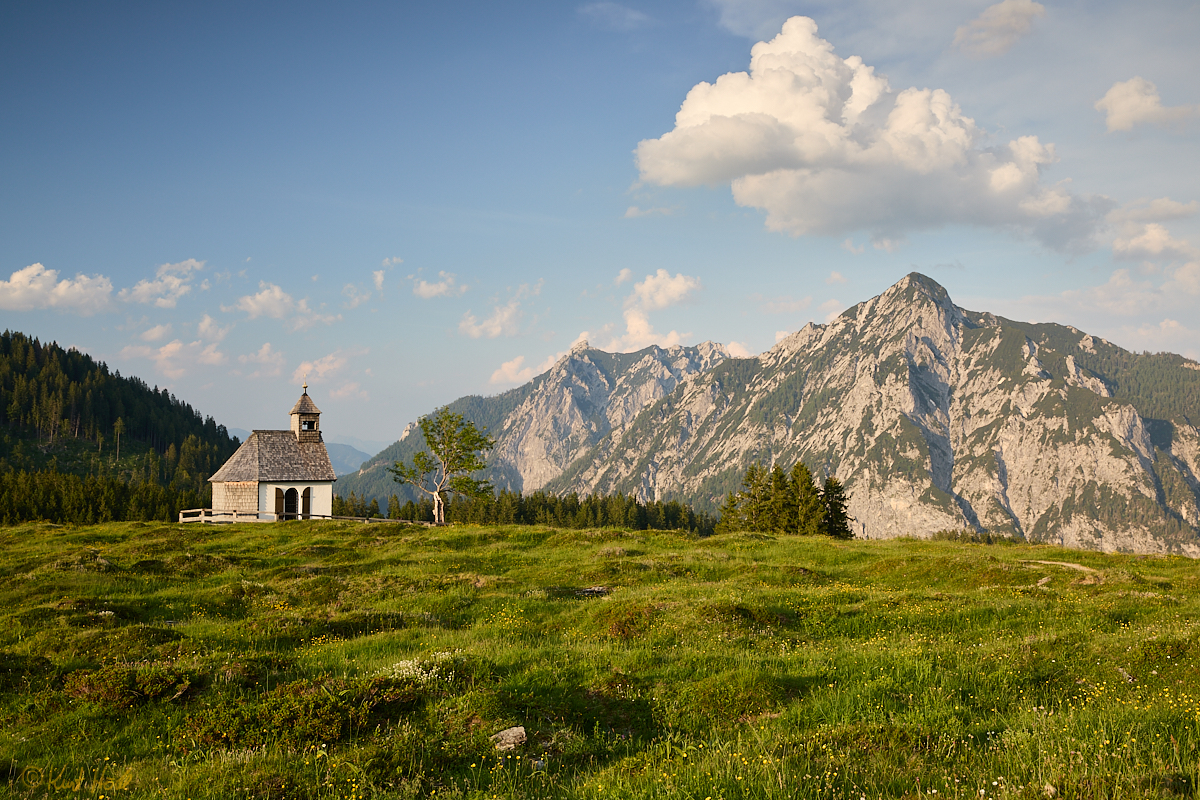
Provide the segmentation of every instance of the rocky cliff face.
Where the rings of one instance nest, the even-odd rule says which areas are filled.
[[[695,347],[648,348],[633,354],[610,354],[595,350],[583,342],[556,363],[549,372],[539,377],[536,387],[515,410],[509,413],[494,434],[498,443],[488,459],[493,468],[509,477],[505,482],[513,489],[535,492],[567,470],[606,436],[620,437],[637,415],[647,406],[667,396],[686,377],[710,370],[729,356],[722,346],[708,342]]]
[[[687,377],[711,370],[730,356],[721,345],[707,342],[694,347],[651,347],[632,353],[609,353],[594,349],[584,342],[577,345],[549,370],[522,387],[491,397],[465,396],[448,406],[485,429],[498,442],[488,457],[487,477],[497,488],[528,492],[540,489],[582,460],[586,463],[596,444],[609,435],[620,436],[646,407],[664,398]],[[411,492],[393,482],[385,468],[397,460],[408,462],[425,443],[416,424],[411,423],[398,441],[384,450],[357,473],[338,479],[337,492],[346,497],[351,492],[379,500],[384,508],[391,493],[413,498]]]
[[[728,359],[713,369],[691,375],[625,429],[614,428],[545,487],[551,491],[634,492],[645,500],[671,496],[713,505],[736,484],[750,461],[806,462],[816,473],[837,474],[849,488],[859,537],[928,536],[941,529],[965,528],[1089,549],[1200,554],[1197,453],[1200,434],[1183,411],[1200,400],[1200,374],[1178,356],[1136,356],[1069,327],[1020,323],[957,308],[940,285],[913,273],[880,296],[853,307],[829,325],[809,325],[755,359]],[[1169,396],[1156,396],[1150,375],[1170,384]]]
[[[828,325],[808,325],[756,358],[733,359],[717,344],[610,354],[581,345],[527,385],[492,398],[466,397],[450,405],[498,437],[488,475],[498,487],[525,491],[631,493],[644,500],[677,498],[714,512],[752,461],[789,466],[801,459],[819,476],[835,474],[847,485],[858,537],[929,536],[942,529],[965,529],[1089,549],[1200,554],[1200,366],[1176,355],[1136,355],[1070,327],[1021,323],[960,309],[937,283],[914,272],[879,296],[850,308]],[[386,497],[396,490],[382,468],[395,459],[408,460],[423,441],[411,435],[379,455],[379,463],[339,482],[338,489]]]

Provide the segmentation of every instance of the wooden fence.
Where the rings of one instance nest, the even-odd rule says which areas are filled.
[[[401,523],[431,526],[436,524],[422,521],[398,520],[382,518],[372,518],[315,514],[259,512],[200,508],[196,509],[181,510],[179,514],[179,523],[189,523],[224,524],[258,522],[271,522],[306,519],[340,520],[367,523]]]

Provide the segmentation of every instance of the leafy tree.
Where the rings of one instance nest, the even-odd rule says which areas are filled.
[[[831,475],[826,479],[821,496],[824,506],[823,528],[825,534],[838,539],[853,539],[853,533],[850,529],[849,524],[852,519],[847,512],[848,498],[841,483],[836,477]]]
[[[466,497],[492,496],[491,483],[471,477],[471,473],[477,472],[486,466],[481,453],[494,447],[495,441],[460,414],[443,407],[419,420],[419,425],[429,450],[419,452],[414,456],[412,465],[397,461],[388,469],[396,482],[409,484],[429,498],[433,505],[434,523],[445,524],[445,506],[449,494],[456,494]]]

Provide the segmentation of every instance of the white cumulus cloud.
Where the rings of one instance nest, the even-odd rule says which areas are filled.
[[[983,147],[983,133],[943,89],[911,88],[897,92],[860,57],[838,58],[831,44],[819,37],[813,20],[793,16],[774,39],[753,45],[749,72],[729,73],[692,87],[677,113],[673,131],[639,143],[635,155],[642,180],[667,187],[730,183],[736,203],[765,211],[767,228],[796,235],[839,235],[866,229],[879,247],[901,242],[906,232],[960,223],[1023,230],[1056,247],[1077,247],[1091,238],[1098,214],[1109,210],[1110,200],[1076,198],[1060,186],[1043,186],[1040,172],[1056,160],[1053,145],[1044,144],[1035,136],[1022,136],[996,147]]]
[[[436,297],[450,297],[462,295],[468,290],[468,286],[457,284],[456,275],[442,270],[439,274],[440,281],[434,282],[429,282],[410,274],[407,279],[414,281],[413,294],[423,299],[430,299]]]
[[[726,347],[726,349],[732,357],[739,358],[748,358],[754,354],[745,343],[734,341],[730,341]]]
[[[541,291],[544,281],[540,279],[536,285],[521,284],[506,303],[495,305],[491,314],[481,321],[469,309],[458,323],[460,332],[472,338],[496,338],[502,336],[514,336],[519,333],[521,321],[525,313],[521,306],[521,301],[526,298],[539,295]]]
[[[170,334],[172,327],[170,323],[167,323],[154,326],[141,334],[139,338],[143,341],[150,342],[158,341],[164,338]]]
[[[490,377],[489,383],[493,385],[517,385],[526,383],[534,377],[541,374],[552,367],[563,354],[559,353],[548,357],[536,366],[524,367],[525,357],[519,356],[502,364]]]
[[[221,327],[210,315],[205,314],[202,318],[197,327],[199,335],[207,340],[217,342],[222,341],[229,332],[235,326],[231,324],[225,327]]]
[[[292,382],[297,383],[309,377],[321,380],[332,377],[342,369],[348,361],[347,357],[340,349],[317,359],[302,361],[293,373]]]
[[[976,19],[957,29],[953,44],[965,52],[976,57],[990,57],[1004,54],[1021,38],[1030,33],[1034,18],[1045,16],[1045,8],[1042,4],[1028,0],[1004,0],[985,9]]]
[[[246,377],[252,378],[261,377],[276,377],[281,374],[284,354],[274,349],[270,343],[266,342],[254,353],[237,356],[239,363],[249,366],[258,365],[256,369]]]
[[[667,308],[682,302],[703,286],[698,278],[678,273],[673,276],[666,270],[661,268],[634,285],[633,291],[626,299],[623,315],[626,329],[623,335],[615,338],[603,349],[627,352],[641,349],[654,344],[664,347],[676,345],[692,334],[673,330],[666,334],[657,333],[649,319],[650,312]]]
[[[1150,223],[1143,226],[1137,235],[1126,238],[1119,238],[1113,241],[1113,253],[1116,258],[1127,260],[1138,260],[1183,259],[1200,257],[1200,250],[1192,246],[1187,241],[1174,239],[1163,225],[1156,223]]]
[[[204,269],[205,262],[194,259],[187,259],[181,262],[161,264],[156,271],[155,278],[151,280],[143,279],[129,289],[124,289],[119,292],[119,297],[123,300],[145,304],[152,304],[160,308],[175,308],[179,299],[190,292],[192,288],[190,281],[192,272]]]
[[[251,320],[261,316],[274,319],[289,320],[289,326],[294,330],[307,329],[317,324],[330,324],[341,319],[341,315],[333,315],[323,314],[309,307],[306,299],[296,300],[279,286],[261,280],[258,293],[241,297],[233,306],[222,306],[221,310],[227,313],[236,310],[244,311]]]
[[[121,358],[143,358],[152,361],[157,372],[175,380],[187,374],[193,365],[198,364],[217,366],[227,362],[227,356],[218,350],[217,343],[205,344],[199,340],[188,343],[176,339],[158,348],[141,345],[127,346],[120,351]]]
[[[1127,81],[1114,83],[1104,96],[1094,104],[1094,108],[1106,114],[1106,125],[1109,132],[1130,130],[1136,125],[1147,123],[1159,125],[1168,125],[1181,122],[1200,115],[1200,106],[1164,106],[1155,84],[1138,76]]]
[[[107,277],[99,275],[89,276],[78,274],[72,279],[59,279],[58,270],[47,269],[39,262],[12,273],[8,280],[0,280],[0,310],[19,311],[52,308],[87,315],[107,310],[111,307],[112,283]]]
[[[1151,200],[1143,198],[1125,205],[1108,213],[1107,220],[1113,224],[1122,225],[1129,223],[1161,222],[1166,220],[1186,218],[1193,216],[1200,210],[1200,202],[1193,200],[1187,204],[1164,197]]]
[[[508,336],[515,336],[519,329],[520,320],[523,315],[518,298],[512,298],[503,306],[498,305],[493,308],[493,313],[481,321],[470,311],[465,313],[459,324],[459,331],[472,338],[496,338],[503,335]]]

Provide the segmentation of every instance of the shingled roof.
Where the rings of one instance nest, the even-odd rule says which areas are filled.
[[[228,461],[210,478],[210,482],[259,481],[335,481],[336,476],[323,441],[300,443],[292,430],[255,430]],[[300,408],[307,395],[303,395],[296,407]],[[314,404],[309,399],[308,404],[316,413]]]
[[[305,391],[289,413],[290,415],[303,414],[319,414],[321,413],[314,403]]]

